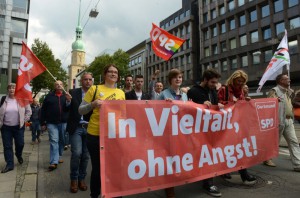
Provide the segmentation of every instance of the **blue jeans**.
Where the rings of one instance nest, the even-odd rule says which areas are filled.
[[[32,142],[35,142],[38,137],[39,139],[40,133],[40,123],[37,119],[37,121],[32,121],[31,129],[32,131]]]
[[[4,152],[4,157],[7,164],[6,167],[9,168],[14,168],[14,164],[13,147],[13,140],[14,138],[15,146],[15,154],[17,158],[22,157],[22,153],[24,146],[24,137],[25,125],[21,128],[19,128],[19,125],[15,126],[11,126],[3,125],[1,129],[2,140],[3,144]]]
[[[66,128],[66,123],[62,123],[58,124],[47,124],[48,131],[49,135],[50,147],[50,164],[58,164],[59,158],[60,157],[62,156],[64,148],[64,136]]]
[[[86,171],[89,159],[89,153],[87,148],[86,141],[87,132],[85,128],[80,127],[79,126],[71,136],[70,134],[71,151],[70,170],[71,170],[70,175],[70,179],[73,180],[80,180],[78,181],[84,180],[87,173]]]

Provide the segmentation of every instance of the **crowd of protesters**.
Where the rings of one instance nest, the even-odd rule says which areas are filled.
[[[31,106],[20,107],[18,101],[14,98],[15,84],[9,84],[7,88],[7,97],[1,98],[0,119],[1,136],[3,142],[6,165],[0,173],[5,173],[14,169],[13,138],[15,143],[15,154],[19,163],[23,164],[22,152],[24,145],[24,122],[31,120],[32,144],[40,142],[40,131],[48,130],[50,146],[49,172],[57,169],[59,163],[63,163],[62,157],[66,141],[70,142],[71,147],[70,170],[70,192],[75,193],[79,190],[84,191],[88,190],[88,186],[85,182],[89,160],[91,160],[92,169],[90,175],[90,196],[94,198],[99,197],[101,193],[100,157],[99,136],[99,112],[104,100],[165,100],[171,102],[175,100],[186,101],[190,100],[198,104],[205,104],[209,109],[212,105],[216,105],[221,109],[225,105],[234,103],[240,100],[250,101],[247,74],[241,70],[237,70],[229,77],[224,85],[220,84],[221,74],[211,68],[203,72],[201,82],[191,87],[182,87],[183,77],[182,72],[178,69],[170,69],[168,76],[169,87],[165,89],[163,83],[158,81],[159,70],[155,71],[151,78],[147,92],[143,91],[144,77],[140,75],[133,76],[129,75],[125,76],[125,85],[123,91],[116,86],[119,79],[119,70],[116,65],[110,64],[104,68],[102,82],[98,85],[93,85],[93,74],[87,72],[83,73],[80,80],[81,84],[80,88],[65,91],[61,81],[55,81],[55,89],[46,96],[41,107],[35,99]],[[276,79],[277,86],[270,90],[268,97],[278,98],[279,104],[279,138],[284,137],[288,144],[294,171],[300,172],[300,151],[298,139],[295,134],[293,108],[300,108],[300,91],[295,93],[290,88],[290,78],[285,74],[279,74]],[[212,178],[203,180],[203,189],[211,196],[218,197],[222,195]],[[257,182],[255,176],[249,174],[246,168],[239,171],[242,180],[245,185],[252,185]],[[174,187],[164,189],[168,198],[175,198]],[[262,163],[268,166],[275,167],[275,163],[270,159]],[[232,179],[230,174],[221,175],[226,179]]]

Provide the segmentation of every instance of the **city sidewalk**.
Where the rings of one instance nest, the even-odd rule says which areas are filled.
[[[15,158],[15,168],[14,170],[4,174],[0,174],[0,197],[11,198],[36,198],[38,193],[39,188],[37,190],[38,182],[38,178],[43,179],[39,174],[38,167],[39,163],[39,144],[31,145],[31,132],[27,128],[25,131],[25,144],[23,154],[24,163],[22,165],[18,164],[16,157]],[[0,169],[4,168],[5,162],[3,153],[3,149],[2,140],[0,142]],[[300,142],[300,126],[297,122],[295,125],[296,131],[297,136]],[[42,137],[41,135],[42,142],[48,141],[48,133],[45,133]],[[285,140],[281,140],[280,146],[285,147],[287,146]]]
[[[24,134],[25,144],[23,152],[23,159],[24,161],[22,165],[19,164],[16,157],[15,157],[14,161],[15,165],[14,170],[4,174],[0,174],[0,197],[11,198],[37,198],[37,184],[38,168],[37,170],[38,164],[38,144],[31,145],[31,131],[28,129],[26,129]],[[0,144],[0,169],[2,170],[6,164],[4,160],[2,138]],[[48,133],[44,137],[44,141],[48,141]],[[43,142],[43,135],[42,137],[41,137]]]

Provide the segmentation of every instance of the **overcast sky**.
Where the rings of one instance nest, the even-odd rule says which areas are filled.
[[[125,51],[129,49],[144,40],[149,38],[149,35],[153,22],[159,25],[159,22],[180,9],[182,0],[93,0],[82,0],[81,13],[81,27],[87,22],[83,32],[83,40],[85,44],[86,58],[86,63],[88,64],[93,61],[95,57],[105,50],[110,49],[115,50],[120,48]],[[75,39],[75,31],[78,19],[79,0],[31,0],[29,19],[28,42],[30,48],[34,39],[38,38],[42,41],[47,43],[57,59],[61,59],[64,69],[71,63],[71,46]],[[97,18],[90,18],[88,21],[88,16],[91,9],[95,7],[98,1],[99,1],[97,8],[99,14]]]

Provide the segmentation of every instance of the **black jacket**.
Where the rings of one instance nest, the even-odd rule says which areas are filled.
[[[82,100],[82,90],[81,88],[77,88],[75,89],[69,90],[69,92],[72,97],[70,107],[69,116],[68,118],[66,131],[70,134],[73,134],[78,126],[79,123],[81,119],[81,116],[78,111],[79,105],[81,104]],[[83,118],[87,123],[88,121],[88,120],[86,116],[83,116]]]
[[[130,91],[125,93],[125,96],[126,100],[136,100],[138,99],[136,94],[135,91],[136,90],[132,90]],[[151,97],[148,93],[142,92],[141,100],[150,100],[151,98]]]
[[[41,118],[40,122],[42,125],[50,123],[51,124],[55,124],[66,123],[68,118],[68,115],[69,107],[67,107],[66,103],[66,99],[65,94],[62,94],[59,98],[56,94],[55,96],[55,92],[51,92],[45,97],[41,110]]]
[[[217,105],[218,103],[218,98],[216,90],[212,90],[208,88],[204,88],[199,85],[195,85],[189,90],[187,94],[188,98],[192,100],[194,102],[199,104],[203,104],[206,101],[210,101],[213,105]]]

